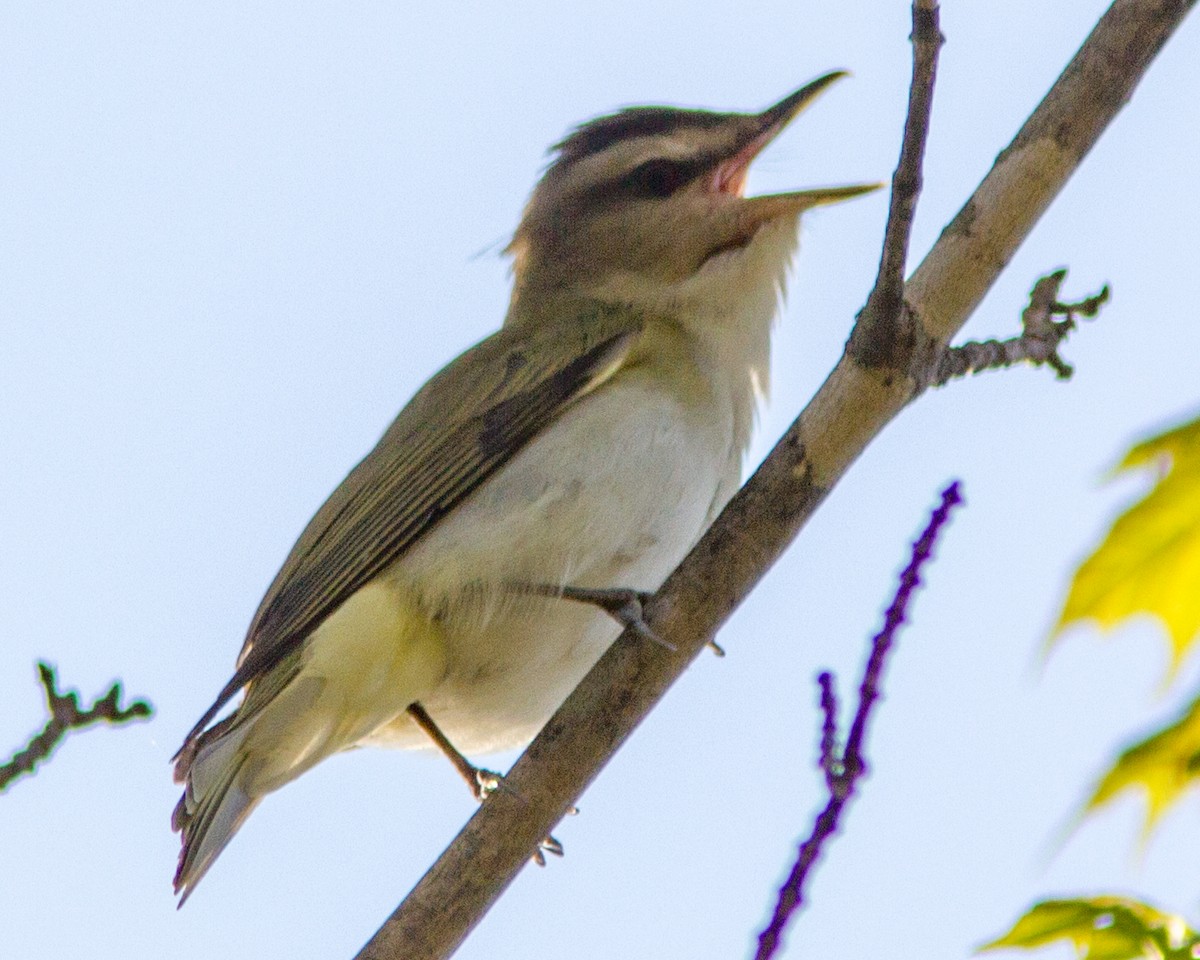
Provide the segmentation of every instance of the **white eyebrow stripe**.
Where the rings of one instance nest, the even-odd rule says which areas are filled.
[[[687,128],[656,136],[641,136],[614,143],[600,151],[573,159],[563,158],[547,169],[546,177],[559,180],[570,191],[583,191],[601,184],[615,181],[650,160],[661,159],[685,162],[707,154],[717,155],[726,138],[715,131]]]

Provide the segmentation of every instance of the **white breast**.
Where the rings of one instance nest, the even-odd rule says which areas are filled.
[[[633,365],[578,402],[421,540],[387,574],[403,591],[414,590],[444,628],[448,669],[444,680],[421,702],[458,749],[479,754],[528,742],[620,631],[609,615],[573,601],[523,595],[502,588],[505,583],[656,590],[681,560],[736,489],[757,403],[766,389],[770,331],[796,235],[794,222],[767,225],[747,249],[715,260],[677,289],[640,292],[628,283],[596,293],[638,304],[648,312],[686,318],[687,362],[705,389],[682,391],[672,376]],[[405,746],[429,746],[425,736],[403,716],[370,739]]]
[[[429,606],[438,610],[446,633],[448,671],[445,680],[423,704],[455,744],[464,751],[485,752],[518,744],[530,738],[620,631],[608,615],[573,601],[524,596],[501,587],[506,583],[656,589],[703,532],[718,499],[723,502],[737,485],[741,451],[735,447],[731,410],[697,409],[639,376],[619,376],[571,408],[422,540],[393,570],[391,576],[416,588]],[[408,740],[403,722],[391,734]]]

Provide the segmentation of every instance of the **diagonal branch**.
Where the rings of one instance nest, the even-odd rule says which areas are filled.
[[[1115,0],[1078,52],[970,198],[946,228],[932,250],[908,281],[905,297],[921,317],[926,333],[946,343],[963,325],[1026,236],[1130,97],[1160,49],[1194,6],[1196,0]]]
[[[645,619],[658,635],[679,647],[674,653],[626,636],[613,645],[542,730],[505,779],[512,789],[492,795],[359,955],[360,960],[442,958],[453,952],[624,741],[763,576],[864,448],[930,381],[936,361],[1044,211],[1129,97],[1159,50],[1193,6],[1196,0],[1116,0],[1047,95],[906,284],[904,301],[915,322],[910,337],[886,337],[893,349],[873,352],[853,335],[844,355],[802,414],[694,549],[647,606]]]

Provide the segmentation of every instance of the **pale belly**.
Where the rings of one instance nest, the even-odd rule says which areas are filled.
[[[715,410],[690,408],[633,380],[597,391],[576,405],[431,531],[385,575],[400,589],[417,593],[443,630],[447,667],[442,681],[420,698],[429,713],[460,751],[480,754],[527,743],[621,631],[608,614],[574,601],[522,595],[511,584],[656,589],[692,546],[738,484],[741,451],[734,448],[730,417]],[[407,747],[428,747],[428,739],[403,714],[371,735],[370,742]]]

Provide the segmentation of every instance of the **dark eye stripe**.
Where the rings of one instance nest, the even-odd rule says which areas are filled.
[[[664,199],[692,182],[712,165],[710,158],[691,158],[684,160],[655,158],[644,162],[617,181],[614,185],[618,191],[626,195],[650,199]]]
[[[654,159],[642,164],[625,177],[621,184],[628,192],[640,197],[653,198],[667,198],[685,183],[686,172],[678,163],[664,159]]]
[[[641,199],[665,199],[715,167],[720,158],[713,156],[697,156],[684,159],[654,158],[644,161],[631,170],[585,187],[574,195],[575,202],[585,205],[610,203],[618,200]],[[561,164],[549,172],[547,176],[565,175]]]

